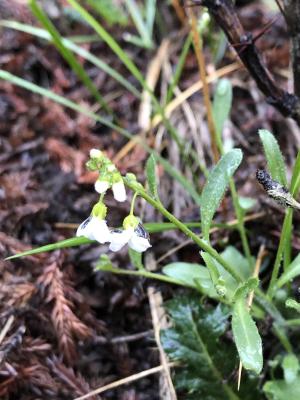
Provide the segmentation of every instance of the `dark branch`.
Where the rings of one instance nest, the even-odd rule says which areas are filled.
[[[236,50],[240,58],[261,91],[267,97],[267,101],[275,107],[285,116],[295,119],[300,127],[300,100],[296,95],[289,93],[277,86],[271,75],[260,56],[255,44],[255,40],[251,33],[245,31],[239,19],[233,3],[229,0],[206,0],[196,1],[194,0],[194,4],[202,5],[207,7],[209,11],[226,35],[230,43]]]

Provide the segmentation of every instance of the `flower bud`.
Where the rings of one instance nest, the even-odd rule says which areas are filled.
[[[100,180],[98,179],[95,183],[94,187],[95,187],[96,192],[97,192],[101,194],[106,192],[110,185],[108,181],[104,180]]]
[[[90,150],[90,158],[101,158],[103,154],[100,150],[94,148]]]
[[[120,180],[112,184],[113,195],[116,201],[123,202],[125,201],[127,197],[125,187],[122,179],[120,179]]]

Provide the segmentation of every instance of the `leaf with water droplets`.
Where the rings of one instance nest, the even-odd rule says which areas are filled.
[[[222,157],[211,171],[207,181],[204,186],[201,196],[201,208],[200,208],[202,232],[205,239],[209,241],[209,231],[213,217],[222,199],[230,179],[242,161],[242,153],[240,149],[234,149],[222,156]]]
[[[279,182],[282,186],[287,186],[286,169],[283,157],[277,141],[272,133],[264,129],[259,130],[259,135],[263,145],[266,158],[267,158],[268,168],[271,175],[273,179]]]
[[[262,346],[262,342],[256,325],[250,314],[246,304],[244,296],[239,298],[233,306],[232,327],[235,343],[242,363],[244,368],[253,371],[258,374],[261,372],[263,365]]]

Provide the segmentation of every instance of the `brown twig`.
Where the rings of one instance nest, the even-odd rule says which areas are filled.
[[[235,46],[238,44],[245,46],[242,52],[238,53],[240,58],[259,88],[266,97],[268,102],[276,108],[285,116],[293,118],[300,127],[300,99],[295,95],[287,92],[277,86],[270,73],[264,63],[256,47],[251,33],[245,31],[240,21],[233,3],[229,0],[193,0],[194,4],[205,6],[226,35],[231,45]]]

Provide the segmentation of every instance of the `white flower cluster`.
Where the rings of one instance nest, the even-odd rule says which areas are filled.
[[[91,240],[95,240],[102,244],[109,243],[109,249],[115,252],[118,251],[126,245],[138,252],[145,252],[150,246],[149,235],[137,217],[131,213],[123,220],[123,229],[112,229],[108,227],[105,219],[107,212],[107,207],[104,205],[102,196],[98,203],[93,207],[91,215],[85,221],[81,223],[76,232],[76,236],[83,236]],[[86,165],[92,170],[99,170],[101,177],[95,182],[95,190],[103,196],[109,188],[112,188],[113,194],[115,199],[122,202],[126,200],[126,192],[122,177],[119,172],[109,159],[104,156],[100,150],[92,149],[90,152],[90,160]]]

